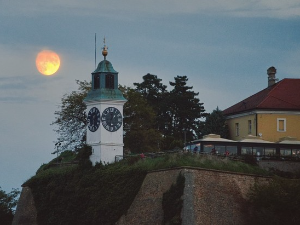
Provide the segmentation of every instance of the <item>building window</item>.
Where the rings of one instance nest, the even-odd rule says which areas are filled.
[[[239,136],[239,123],[235,123],[235,126],[236,136]]]
[[[263,155],[268,156],[272,156],[276,155],[276,149],[274,148],[265,148],[265,154]]]
[[[203,152],[207,153],[211,153],[213,151],[214,147],[214,145],[204,145],[203,148]]]
[[[292,154],[290,153],[292,153],[291,149],[280,149],[280,155],[283,156],[291,156]]]
[[[94,76],[94,89],[99,89],[100,87],[100,79],[99,74],[98,74]]]
[[[284,118],[277,118],[277,131],[280,132],[285,132],[286,130],[286,119]]]
[[[300,149],[292,149],[292,156],[295,157],[299,158],[300,154]]]
[[[252,147],[248,147],[242,146],[241,149],[241,155],[252,155]]]
[[[237,146],[226,146],[226,150],[229,151],[230,155],[237,155]]]
[[[252,121],[250,120],[248,120],[248,134],[251,134],[252,132]]]
[[[110,89],[114,89],[114,75],[110,74],[106,75],[106,82],[105,85],[106,83],[106,88]]]

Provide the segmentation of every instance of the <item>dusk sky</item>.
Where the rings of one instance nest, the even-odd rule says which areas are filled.
[[[0,186],[8,193],[13,188],[18,188],[35,173],[39,166],[53,159],[54,143],[57,136],[50,125],[54,120],[54,113],[58,108],[63,95],[77,89],[76,80],[91,80],[91,73],[95,68],[95,54],[94,36],[97,32],[97,63],[103,59],[101,52],[105,35],[108,48],[108,59],[119,74],[119,84],[133,87],[133,82],[142,82],[142,76],[148,73],[155,74],[170,88],[169,81],[173,81],[177,75],[188,77],[188,86],[193,86],[193,90],[199,93],[199,99],[204,105],[206,112],[210,112],[218,106],[222,110],[267,87],[267,69],[273,65],[277,70],[276,77],[280,80],[284,78],[300,78],[300,0],[213,0],[209,1],[199,0],[148,0],[109,1],[99,0],[53,0],[49,1],[37,0],[0,0],[0,154]],[[61,66],[57,73],[52,76],[43,76],[36,70],[35,59],[39,51],[45,49],[54,51],[61,57]]]

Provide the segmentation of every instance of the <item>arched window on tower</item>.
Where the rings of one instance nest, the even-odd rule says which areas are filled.
[[[107,76],[106,74],[105,81],[106,82],[105,85],[106,83],[105,88],[111,89],[114,89],[114,75],[110,74],[108,74]]]
[[[94,76],[94,89],[99,89],[100,87],[100,78],[99,74],[98,74]]]

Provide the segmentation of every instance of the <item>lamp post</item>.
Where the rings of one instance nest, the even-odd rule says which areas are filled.
[[[186,146],[186,130],[184,130],[184,149]]]

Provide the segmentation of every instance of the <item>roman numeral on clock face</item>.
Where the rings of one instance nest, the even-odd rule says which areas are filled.
[[[88,113],[88,119],[87,117],[88,124],[88,128],[91,132],[95,132],[99,128],[100,124],[100,113],[98,109],[99,108],[94,107],[90,109]]]

